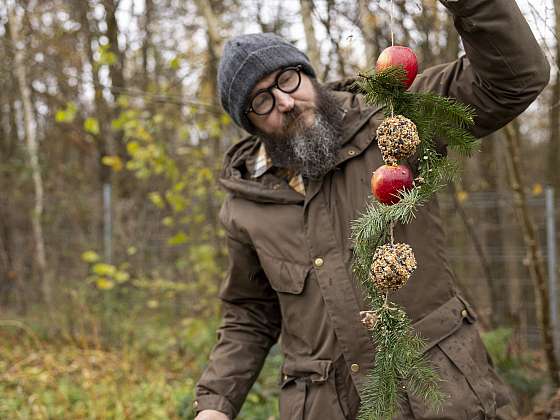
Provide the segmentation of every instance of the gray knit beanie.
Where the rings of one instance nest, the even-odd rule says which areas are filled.
[[[257,82],[267,75],[283,67],[297,65],[302,65],[302,70],[311,77],[315,77],[315,73],[307,56],[287,41],[272,33],[259,33],[238,36],[231,39],[225,44],[218,70],[218,86],[221,102],[224,109],[238,125],[244,128],[250,133],[254,133],[255,128],[248,119],[244,111],[248,108],[249,95]]]

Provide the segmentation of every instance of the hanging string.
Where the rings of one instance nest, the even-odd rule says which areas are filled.
[[[394,46],[394,32],[393,28],[394,16],[394,0],[391,0],[390,15],[390,22],[391,42],[391,46]],[[392,117],[394,117],[394,107],[392,101],[390,102],[391,116]],[[392,234],[392,224],[391,226],[391,236]]]
[[[395,12],[393,0],[391,0],[391,47],[395,45],[395,34],[393,31],[393,22],[395,14]]]

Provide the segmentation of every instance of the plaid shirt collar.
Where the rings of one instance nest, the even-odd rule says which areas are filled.
[[[267,153],[263,142],[261,143],[255,154],[246,160],[246,166],[252,178],[258,178],[270,170],[274,170],[277,175],[286,180],[291,188],[305,197],[305,187],[302,175],[295,171],[284,168],[275,168],[271,159]]]

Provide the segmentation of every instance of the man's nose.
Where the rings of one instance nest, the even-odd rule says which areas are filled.
[[[278,89],[274,89],[274,93],[276,100],[276,105],[279,111],[283,113],[288,112],[292,110],[295,104],[295,102],[291,95],[284,92]]]

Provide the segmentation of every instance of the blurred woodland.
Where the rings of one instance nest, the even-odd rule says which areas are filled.
[[[390,45],[390,0],[1,0],[0,9],[0,159],[0,418],[136,418],[189,418],[193,386],[205,364],[219,320],[218,290],[228,258],[217,216],[223,195],[217,183],[225,150],[244,135],[220,108],[216,93],[216,71],[223,41],[236,34],[263,31],[279,33],[307,52],[323,82],[352,77],[372,66],[381,50]],[[480,153],[470,159],[461,158],[462,178],[439,197],[448,234],[449,251],[460,288],[478,310],[487,345],[499,370],[515,390],[523,413],[551,395],[558,374],[550,371],[554,351],[542,343],[554,340],[550,314],[559,309],[551,307],[545,210],[546,187],[555,192],[556,226],[560,226],[560,0],[518,1],[552,67],[550,84],[531,107],[507,127],[482,140]],[[437,0],[394,0],[395,43],[413,47],[423,68],[457,59],[463,50],[450,16]],[[276,404],[279,351],[274,348],[242,411],[240,419],[278,419]]]

